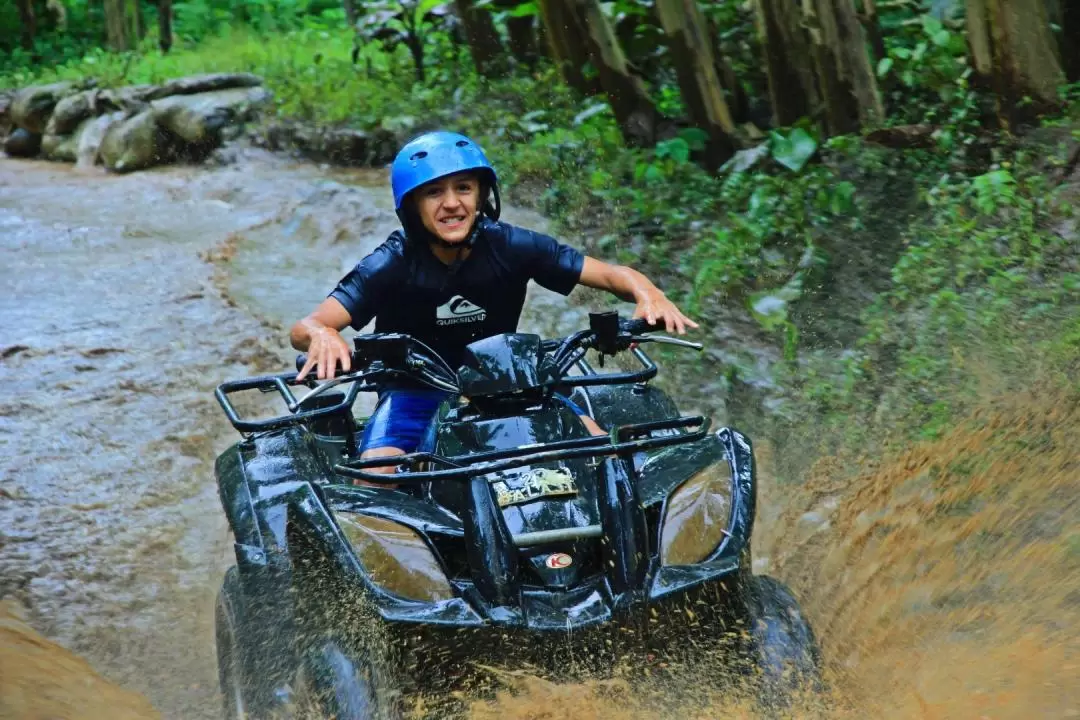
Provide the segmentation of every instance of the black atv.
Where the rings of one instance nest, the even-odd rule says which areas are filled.
[[[704,416],[682,416],[667,394],[648,384],[658,370],[639,345],[652,341],[702,348],[677,338],[641,334],[653,328],[608,312],[590,315],[590,328],[556,341],[519,333],[494,336],[471,344],[456,372],[424,344],[404,334],[355,336],[352,371],[322,383],[305,379],[312,392],[297,400],[295,372],[225,382],[215,396],[243,438],[215,463],[221,500],[235,539],[236,566],[227,571],[216,613],[219,668],[227,718],[269,717],[306,711],[340,720],[391,716],[409,692],[453,689],[476,663],[536,667],[556,673],[601,671],[628,657],[648,659],[725,646],[725,662],[756,677],[771,697],[781,699],[800,685],[818,683],[819,654],[810,628],[788,590],[774,579],[751,574],[750,547],[756,496],[753,450],[747,438],[729,427],[711,433]],[[351,411],[358,394],[393,383],[420,384],[449,392],[420,451],[408,455],[360,460],[356,441],[364,425]],[[291,412],[271,419],[244,420],[229,395],[250,390],[279,393]],[[628,351],[642,369],[598,372],[585,356],[591,348],[603,359]],[[572,405],[585,410],[608,434],[591,435]],[[397,465],[396,473],[371,471]]]

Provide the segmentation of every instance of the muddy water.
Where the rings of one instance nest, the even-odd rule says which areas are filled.
[[[212,387],[225,378],[288,367],[294,354],[283,343],[286,324],[323,298],[336,279],[395,225],[381,173],[330,172],[258,155],[235,166],[210,170],[174,168],[119,178],[55,165],[0,160],[0,248],[4,278],[0,309],[0,594],[20,606],[29,626],[83,656],[105,678],[147,698],[167,718],[219,718],[211,605],[230,551],[212,479],[212,459],[236,437],[212,399]],[[800,488],[771,488],[766,494],[780,509],[759,526],[758,560],[792,585],[818,630],[829,664],[830,694],[801,711],[804,716],[961,718],[1080,717],[1080,535],[1076,519],[1080,489],[1080,417],[1074,401],[1052,394],[1020,398],[987,410],[943,440],[890,460],[830,459]],[[505,690],[493,701],[475,701],[468,714],[478,719],[756,717],[753,708],[702,689],[619,680],[558,686],[524,672],[505,677]],[[102,680],[13,620],[0,622],[0,717],[98,717],[82,697],[104,693]],[[531,296],[525,326],[553,335],[581,327],[585,311],[541,290]],[[15,710],[11,700],[46,693],[61,704],[38,707],[38,716]],[[542,218],[510,212],[510,220],[542,228]],[[141,714],[138,700],[119,693],[113,707],[129,702]],[[768,452],[762,456],[763,481],[769,483]],[[65,716],[64,702],[82,712]]]
[[[0,595],[15,603],[33,628],[81,655],[108,678],[148,697],[167,718],[218,718],[212,611],[221,573],[230,561],[230,541],[213,483],[212,459],[237,437],[211,396],[215,385],[225,379],[289,368],[295,353],[285,346],[285,327],[320,301],[348,267],[385,238],[395,223],[382,172],[326,172],[253,153],[240,165],[216,169],[170,168],[123,177],[54,164],[0,160],[0,239],[5,287],[0,296],[0,380],[6,392],[0,402]],[[584,314],[543,290],[532,294],[526,324],[548,333],[579,329]],[[508,219],[543,228],[542,218],[509,210]],[[0,678],[0,694],[34,690],[3,685],[10,677]],[[0,653],[20,650],[5,641]],[[12,711],[0,702],[0,716]]]

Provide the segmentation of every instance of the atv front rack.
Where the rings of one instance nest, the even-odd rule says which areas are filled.
[[[514,448],[447,457],[428,452],[345,461],[334,466],[335,473],[346,477],[384,484],[418,483],[436,480],[461,480],[524,466],[566,459],[627,454],[698,441],[707,436],[710,421],[703,416],[684,416],[678,418],[619,426],[609,435],[574,439]],[[684,433],[654,437],[645,437],[656,431],[695,428]],[[398,473],[370,473],[369,468],[399,466]],[[447,468],[421,471],[411,470],[422,462]]]

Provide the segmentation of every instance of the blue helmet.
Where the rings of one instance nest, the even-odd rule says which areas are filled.
[[[466,136],[454,132],[438,131],[423,134],[408,142],[398,153],[391,166],[391,181],[395,207],[400,217],[404,200],[409,192],[433,180],[463,171],[476,170],[488,175],[489,187],[494,196],[494,205],[486,204],[484,210],[496,221],[499,214],[498,179],[495,171],[479,146]]]

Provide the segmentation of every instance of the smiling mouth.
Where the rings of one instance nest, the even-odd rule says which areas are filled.
[[[465,216],[454,216],[441,219],[439,222],[444,225],[455,225],[463,223],[465,220]]]

